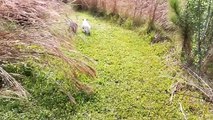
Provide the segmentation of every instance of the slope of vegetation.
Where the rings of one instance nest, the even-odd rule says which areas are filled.
[[[44,119],[63,118],[64,114],[62,113],[67,113],[65,107],[72,109],[72,105],[76,103],[75,98],[76,94],[92,94],[93,92],[90,87],[80,82],[79,76],[83,74],[88,78],[92,78],[95,77],[95,71],[92,67],[87,65],[88,60],[80,53],[75,50],[72,45],[72,34],[68,32],[69,25],[67,25],[66,20],[67,20],[66,15],[74,13],[70,6],[66,5],[60,1],[56,0],[49,0],[45,1],[41,0],[34,0],[30,1],[26,0],[0,0],[0,80],[0,119]],[[59,108],[64,110],[59,111]]]

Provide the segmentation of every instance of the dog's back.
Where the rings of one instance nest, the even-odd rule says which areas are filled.
[[[88,35],[92,34],[90,32],[91,27],[89,23],[86,19],[84,19],[82,25],[83,32],[87,35]]]

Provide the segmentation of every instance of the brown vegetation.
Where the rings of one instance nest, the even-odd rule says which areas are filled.
[[[0,3],[0,18],[2,18],[12,22],[15,22],[21,25],[27,25],[34,24],[38,22],[42,22],[42,21],[48,13],[46,9],[48,5],[47,6],[47,2],[45,2],[37,0],[30,0],[32,1],[24,0],[1,0]]]
[[[16,97],[16,96],[21,97],[19,98],[24,98],[26,99],[30,94],[22,87],[20,83],[19,83],[9,74],[1,67],[0,68],[0,79],[1,77],[0,81],[1,85],[0,86],[0,95],[2,95],[4,97],[12,96]],[[8,87],[12,89],[12,91],[7,89],[2,89],[5,87],[9,88]],[[17,95],[15,96],[13,95]]]
[[[157,22],[165,28],[167,28],[169,23],[168,16],[168,2],[165,0],[160,1],[158,0],[109,0],[77,0],[76,3],[82,5],[83,8],[95,9],[99,9],[97,10],[100,11],[107,13],[108,14],[114,13],[112,14],[117,14],[123,17],[128,17],[133,18],[135,22],[142,22],[147,19],[149,19],[150,16],[155,16],[155,21]]]

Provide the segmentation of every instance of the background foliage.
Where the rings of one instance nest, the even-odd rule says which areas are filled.
[[[208,55],[208,52],[211,48],[212,50],[213,40],[213,1],[211,0],[187,0],[183,2],[184,1],[176,0],[170,0],[170,4],[172,9],[173,9],[174,15],[172,18],[173,23],[180,27],[180,31],[183,37],[183,57],[187,62],[189,66],[194,66],[196,67],[198,71],[200,71],[206,56]]]

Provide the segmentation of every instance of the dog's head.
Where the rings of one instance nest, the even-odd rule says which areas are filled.
[[[83,19],[83,21],[88,21],[88,19]]]

